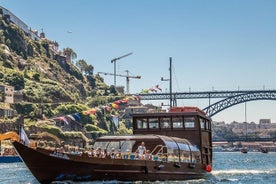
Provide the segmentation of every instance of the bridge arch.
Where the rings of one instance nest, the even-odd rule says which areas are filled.
[[[263,92],[257,91],[259,92],[254,92],[242,94],[235,95],[219,101],[203,109],[209,117],[211,117],[220,112],[228,108],[238,104],[250,101],[261,100],[276,100],[276,92],[269,92],[265,91]]]

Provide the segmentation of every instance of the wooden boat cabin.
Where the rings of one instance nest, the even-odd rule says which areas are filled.
[[[191,145],[196,146],[200,150],[202,163],[207,165],[212,164],[212,152],[211,123],[211,119],[206,116],[205,112],[196,107],[172,107],[169,112],[159,113],[133,114],[133,134],[147,134],[162,135],[172,137],[176,137],[186,139]],[[169,149],[167,153],[172,153]]]

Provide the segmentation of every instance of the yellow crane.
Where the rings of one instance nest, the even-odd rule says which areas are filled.
[[[98,72],[98,74],[111,75],[115,76],[124,77],[126,78],[126,86],[127,90],[126,88],[126,93],[129,94],[129,88],[130,78],[141,79],[141,76],[131,76],[130,77],[129,72],[130,71],[126,70],[127,74],[125,75],[111,73],[103,72]]]

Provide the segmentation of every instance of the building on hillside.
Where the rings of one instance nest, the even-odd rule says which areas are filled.
[[[50,45],[50,49],[56,54],[58,54],[58,46],[59,46],[58,42],[49,40],[46,37],[44,31],[43,33],[43,29],[39,36],[37,30],[33,30],[25,23],[15,15],[11,12],[5,8],[0,6],[0,10],[2,10],[2,13],[4,18],[7,22],[11,22],[17,25],[20,29],[24,31],[24,33],[32,39],[35,40],[41,41],[42,39],[46,39],[49,41]]]
[[[224,121],[220,122],[217,122],[213,121],[212,124],[212,126],[219,127],[226,127],[226,125]]]
[[[148,108],[143,106],[132,106],[128,107],[125,109],[124,118],[131,118],[131,114],[146,113],[148,110]]]
[[[148,108],[143,106],[128,106],[130,107],[126,107],[124,113],[122,114],[120,118],[121,118],[125,119],[125,123],[127,127],[132,127],[132,116],[131,116],[132,114],[145,113],[148,111]]]
[[[23,95],[22,90],[16,91],[15,89],[14,94],[14,102],[22,102],[23,100]]]
[[[231,123],[232,127],[232,131],[235,133],[241,134],[240,133],[244,134],[251,133],[255,133],[257,131],[258,127],[255,122],[247,123],[245,122],[241,123],[235,122],[233,122]]]
[[[15,87],[11,86],[0,84],[0,92],[1,96],[0,105],[0,117],[13,117],[17,115],[17,112],[10,107],[10,104],[14,103],[14,88]]]
[[[32,31],[34,30],[29,29],[28,25],[26,24],[20,19],[11,12],[5,8],[0,6],[1,11],[2,9],[3,16],[8,22],[12,22],[17,25],[20,29],[24,31],[26,35],[30,36],[32,39],[37,40],[41,40],[39,36],[37,35],[37,31]]]
[[[126,93],[124,91],[124,86],[116,86],[116,90],[120,93],[124,93],[122,94]]]
[[[271,129],[271,126],[272,124],[270,119],[260,119],[259,124],[259,128],[262,129]]]
[[[14,87],[6,85],[4,85],[0,84],[0,92],[2,95],[1,102],[12,104],[10,103],[14,103]]]

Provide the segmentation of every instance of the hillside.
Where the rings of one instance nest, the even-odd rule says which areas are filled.
[[[11,106],[18,112],[19,116],[12,121],[15,123],[20,123],[20,117],[25,119],[25,128],[29,134],[46,131],[64,140],[71,140],[71,137],[78,137],[82,140],[86,140],[84,134],[90,138],[103,133],[105,134],[116,131],[113,126],[112,115],[118,113],[113,109],[107,112],[100,110],[92,114],[84,115],[82,113],[94,107],[99,107],[107,104],[124,97],[124,95],[117,92],[114,87],[106,85],[101,77],[93,74],[94,69],[93,65],[89,64],[83,59],[77,60],[74,65],[73,59],[78,55],[71,49],[65,47],[62,51],[58,50],[58,43],[50,40],[45,37],[45,32],[38,37],[36,32],[26,33],[6,16],[0,11],[0,84],[14,86],[15,91],[22,95],[22,100],[16,102]],[[64,115],[70,115],[77,112],[80,113],[80,120],[73,126],[67,127],[67,133],[66,133],[49,118],[58,117]],[[69,133],[71,131],[77,131],[78,133]],[[0,122],[7,122],[6,118]],[[32,34],[36,35],[33,38]]]
[[[87,100],[87,97],[95,97],[103,94],[110,89],[103,81],[103,79],[99,76],[94,76],[93,72],[85,76],[69,59],[65,57],[65,53],[60,51],[56,52],[52,49],[53,42],[43,37],[40,41],[31,38],[13,23],[6,20],[1,15],[0,20],[0,41],[1,45],[0,50],[0,82],[6,84],[16,87],[15,90],[23,90],[24,97],[24,101],[33,102],[83,102]]]

